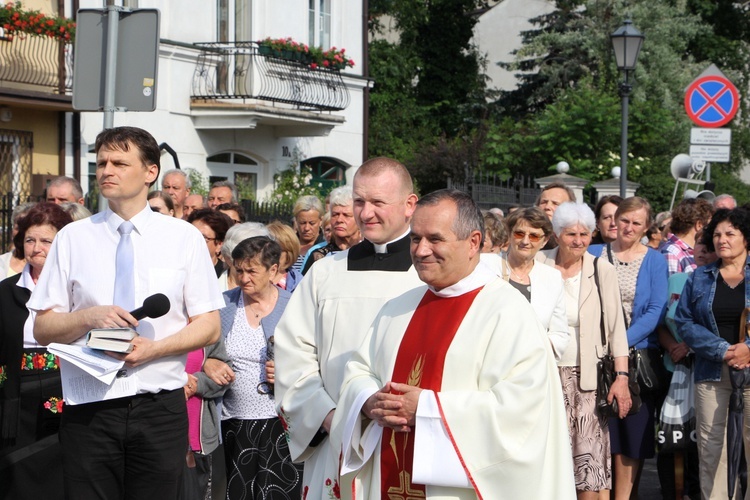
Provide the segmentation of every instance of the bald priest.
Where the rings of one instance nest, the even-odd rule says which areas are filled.
[[[456,190],[441,190],[423,197],[418,203],[411,224],[410,240],[412,260],[421,280],[426,284],[384,304],[364,342],[347,365],[339,406],[334,418],[334,431],[342,435],[341,498],[388,499],[570,499],[576,498],[570,446],[560,383],[549,342],[528,302],[512,287],[478,261],[484,227],[481,213],[469,196]]]

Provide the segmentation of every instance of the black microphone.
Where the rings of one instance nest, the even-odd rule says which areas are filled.
[[[163,316],[170,310],[171,305],[167,296],[161,293],[157,293],[145,299],[142,306],[130,312],[130,314],[138,320],[148,317],[151,318],[157,318]]]

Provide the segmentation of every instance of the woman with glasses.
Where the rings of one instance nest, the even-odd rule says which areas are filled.
[[[272,284],[279,270],[279,262],[282,250],[278,243],[263,235],[243,240],[232,251],[233,268],[238,287],[224,293],[226,307],[221,310],[222,335],[235,372],[235,382],[224,395],[222,410],[222,433],[227,471],[227,500],[251,498],[300,499],[300,490],[301,468],[292,462],[282,423],[276,412],[274,395],[273,342],[275,328],[292,294]]]
[[[516,210],[504,220],[509,230],[510,237],[508,249],[505,256],[489,253],[483,254],[483,261],[492,267],[530,302],[540,321],[546,329],[556,360],[562,356],[569,342],[569,337],[563,292],[563,282],[559,271],[536,260],[537,253],[546,243],[552,231],[552,225],[542,210],[536,207]]]
[[[187,221],[195,226],[202,234],[206,242],[212,262],[218,278],[223,273],[225,268],[224,263],[220,258],[222,245],[227,232],[233,225],[232,221],[226,214],[207,208],[193,211],[188,218]]]

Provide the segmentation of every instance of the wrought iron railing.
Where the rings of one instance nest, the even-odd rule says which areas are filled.
[[[266,224],[275,220],[280,220],[290,225],[293,218],[293,207],[289,204],[269,202],[261,202],[253,200],[242,200],[241,203],[245,212],[246,220],[250,222],[260,222]]]
[[[512,178],[504,179],[495,173],[476,173],[471,180],[471,185],[467,186],[466,182],[455,181],[449,177],[447,183],[449,188],[456,189],[471,193],[473,198],[482,209],[497,207],[507,210],[511,206],[517,205],[526,206],[533,206],[540,191],[533,177],[517,175]]]
[[[324,111],[344,110],[350,102],[350,96],[339,71],[322,68],[312,68],[307,64],[297,60],[292,60],[270,54],[259,54],[257,42],[196,43],[201,50],[194,74],[192,88],[192,97],[200,99],[256,99],[289,104],[301,109],[310,109]]]
[[[13,82],[15,88],[19,88],[68,95],[72,94],[73,72],[73,45],[49,37],[35,36],[27,36],[23,38],[16,36],[9,39],[0,37],[0,82]]]

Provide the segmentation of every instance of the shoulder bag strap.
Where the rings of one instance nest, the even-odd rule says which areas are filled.
[[[611,243],[606,243],[606,247],[608,260],[610,263],[610,264],[614,265],[613,258],[613,254],[611,246]]]
[[[613,259],[613,252],[611,247],[611,243],[606,243],[606,247],[608,260],[613,266],[615,265]],[[627,317],[625,313],[624,305],[622,306],[623,312],[623,321],[624,319],[626,329],[629,328]]]
[[[605,333],[604,312],[603,302],[601,294],[601,290],[598,271],[598,263],[599,257],[595,257],[594,262],[594,275],[595,285],[597,289],[597,294],[599,298],[600,304],[600,327],[602,349],[606,349],[607,345]]]

